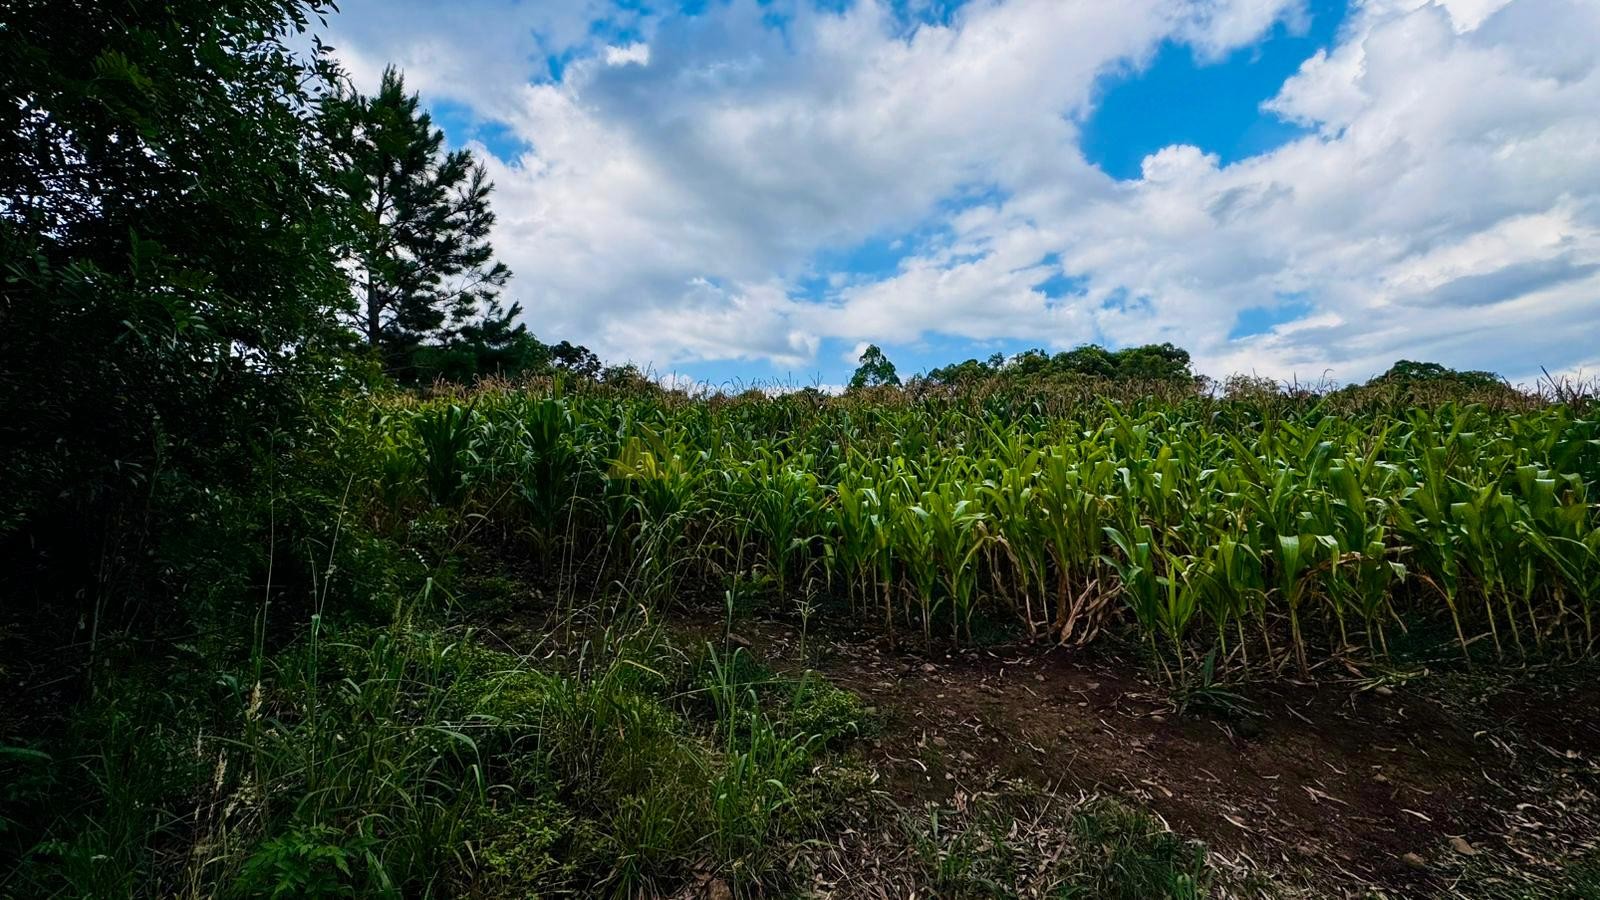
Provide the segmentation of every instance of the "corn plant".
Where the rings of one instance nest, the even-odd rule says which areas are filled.
[[[1388,654],[1390,631],[1433,619],[1448,623],[1463,657],[1587,656],[1596,649],[1595,605],[1600,595],[1600,421],[1560,405],[1498,408],[1382,400],[1363,406],[1323,399],[1097,398],[1087,391],[1028,401],[1007,395],[825,400],[754,396],[685,401],[620,394],[551,393],[487,394],[467,403],[397,403],[379,408],[362,430],[381,446],[368,457],[388,516],[403,515],[412,478],[440,505],[512,495],[543,552],[588,550],[617,583],[671,593],[691,574],[718,579],[764,571],[779,598],[836,591],[881,622],[892,642],[901,623],[920,631],[923,641],[970,638],[975,616],[1015,617],[1026,632],[1082,644],[1109,628],[1129,629],[1179,668],[1215,649],[1217,665],[1310,666],[1318,653]]]

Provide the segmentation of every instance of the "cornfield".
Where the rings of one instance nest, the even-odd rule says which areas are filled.
[[[411,516],[424,504],[472,507],[589,577],[659,596],[758,584],[769,603],[840,598],[895,640],[970,642],[975,616],[1007,618],[1038,638],[1082,644],[1110,631],[1138,640],[1171,675],[1211,653],[1222,666],[1308,667],[1333,655],[1388,656],[1396,634],[1442,634],[1468,658],[1579,657],[1596,651],[1595,608],[1600,597],[1600,418],[1560,403],[1504,408],[1452,403],[1337,408],[1324,400],[1080,399],[1051,408],[993,397],[845,398],[743,396],[711,399],[499,388],[432,400],[385,398],[360,422],[337,423],[346,445],[379,449],[370,469],[391,516]]]

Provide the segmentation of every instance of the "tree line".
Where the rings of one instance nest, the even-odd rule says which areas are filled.
[[[907,387],[971,387],[979,384],[1000,382],[1013,385],[1041,384],[1060,379],[1088,379],[1104,381],[1177,385],[1192,384],[1198,389],[1211,383],[1208,377],[1195,372],[1190,352],[1169,342],[1110,349],[1091,343],[1053,354],[1035,347],[1009,356],[998,352],[981,361],[975,358],[930,369],[907,380]],[[1497,373],[1481,370],[1459,370],[1436,363],[1401,359],[1384,372],[1356,387],[1373,388],[1384,386],[1412,392],[1430,389],[1461,392],[1512,390]],[[858,359],[858,365],[846,387],[848,391],[903,385],[895,365],[878,345],[867,345]],[[1232,375],[1222,386],[1231,391],[1305,393],[1291,385],[1281,385],[1271,379]]]

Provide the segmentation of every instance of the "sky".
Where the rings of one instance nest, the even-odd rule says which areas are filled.
[[[452,0],[344,0],[324,33],[359,88],[374,88],[385,63],[398,64],[455,146],[472,148],[495,181],[495,249],[515,273],[507,291],[541,339],[582,342],[611,362],[630,361],[657,375],[720,384],[839,385],[867,343],[879,344],[904,374],[998,352],[1171,341],[1190,350],[1201,373],[1362,381],[1401,358],[1432,360],[1530,383],[1541,373],[1600,372],[1600,0]]]

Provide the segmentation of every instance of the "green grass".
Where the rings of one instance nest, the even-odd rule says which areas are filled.
[[[1188,900],[1209,896],[1217,877],[1206,861],[1205,847],[1170,832],[1148,814],[1106,796],[1072,800],[1039,794],[1036,790],[1013,785],[996,794],[983,794],[963,802],[963,808],[931,807],[921,816],[908,816],[904,824],[928,887],[940,896],[1007,898],[1011,897],[1102,898],[1106,900],[1144,900],[1149,897]]]
[[[845,744],[860,726],[855,699],[811,676],[796,681],[772,676],[739,651],[727,667],[712,659],[711,679],[683,680],[691,670],[684,655],[649,634],[628,634],[611,647],[590,647],[582,669],[540,670],[514,655],[487,649],[468,631],[322,626],[264,663],[262,679],[221,702],[236,714],[227,734],[149,707],[150,698],[186,701],[135,682],[105,697],[71,740],[97,801],[53,822],[6,887],[28,895],[114,896],[197,887],[206,895],[307,897],[445,895],[519,896],[573,890],[629,895],[668,892],[695,872],[715,874],[737,885],[783,882],[782,849],[802,839],[828,815],[830,791],[813,772],[829,745]],[[55,786],[43,777],[9,782],[14,801],[43,800]],[[49,759],[12,749],[4,758],[9,769],[49,768]],[[735,678],[734,670],[762,672],[759,689]],[[687,699],[704,694],[713,701],[700,707]]]

